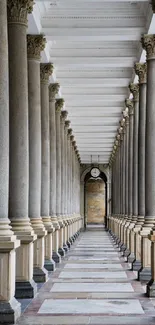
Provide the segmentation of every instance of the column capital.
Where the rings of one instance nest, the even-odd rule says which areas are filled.
[[[151,35],[146,34],[142,36],[141,40],[142,46],[146,51],[147,56],[147,60],[151,59],[155,59],[155,34],[149,34]]]
[[[130,91],[133,95],[133,99],[134,101],[138,101],[139,99],[139,84],[138,83],[134,84],[136,83],[130,83],[129,85],[129,89]]]
[[[27,38],[27,54],[29,59],[33,59],[40,60],[41,51],[43,51],[45,47],[46,43],[46,38],[42,35],[29,35],[28,33]]]
[[[137,74],[139,78],[139,84],[142,84],[147,82],[146,77],[147,79],[147,64],[145,63],[135,63],[134,67],[136,75]]]
[[[68,120],[66,120],[65,123],[65,127],[67,130],[67,132],[70,125],[71,122]]]
[[[64,111],[61,111],[61,116],[62,122],[65,122],[66,117],[67,119],[68,113],[66,110],[62,110]]]
[[[74,150],[76,146],[77,148],[76,141],[75,140],[73,141],[72,142],[74,148]]]
[[[133,100],[127,99],[125,101],[126,106],[127,106],[129,111],[128,112],[129,116],[132,115],[133,115],[134,105],[133,104]]]
[[[51,74],[52,76],[53,70],[54,68],[52,63],[41,63],[40,66],[40,71],[41,83],[47,83],[49,82],[49,78]]]
[[[72,128],[69,128],[68,131],[68,136],[70,137],[72,134]]]
[[[129,117],[128,112],[128,108],[123,111],[123,116],[125,120],[125,127],[129,122]]]
[[[56,112],[61,112],[61,110],[63,107],[64,103],[64,99],[62,98],[58,98],[60,99],[56,99],[56,105],[55,103]]]
[[[19,23],[25,25],[27,25],[27,15],[31,13],[33,10],[34,1],[32,0],[9,0],[7,1],[8,15],[8,23]]]
[[[59,92],[60,86],[58,83],[53,83],[49,85],[49,100],[52,101],[54,100],[57,93]]]
[[[70,137],[72,144],[74,140],[74,135],[71,135]]]

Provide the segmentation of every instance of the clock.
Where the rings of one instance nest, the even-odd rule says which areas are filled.
[[[100,171],[99,168],[95,167],[93,167],[90,172],[92,177],[95,178],[96,178],[100,175]]]

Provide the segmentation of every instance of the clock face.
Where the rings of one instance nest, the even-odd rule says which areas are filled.
[[[95,167],[91,169],[91,176],[95,178],[97,178],[100,174],[100,170],[96,167]]]

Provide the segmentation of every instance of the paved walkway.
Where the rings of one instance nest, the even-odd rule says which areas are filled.
[[[56,270],[50,277],[47,283],[42,286],[36,297],[29,305],[17,323],[23,325],[75,325],[95,324],[110,325],[138,325],[146,325],[155,324],[155,316],[154,301],[145,297],[144,290],[140,283],[136,280],[136,276],[133,272],[129,270],[129,266],[124,260],[115,246],[109,234],[101,229],[91,229],[90,227],[89,231],[82,233],[77,241],[72,247],[70,251]]]

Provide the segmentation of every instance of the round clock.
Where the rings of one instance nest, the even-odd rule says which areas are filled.
[[[100,171],[97,167],[93,167],[91,170],[91,176],[95,178],[96,178],[100,175]]]

